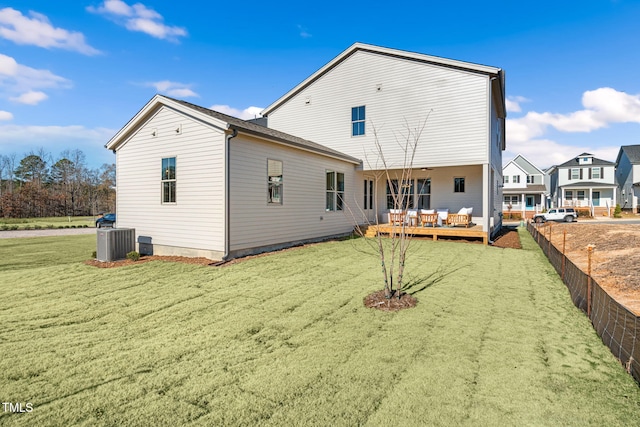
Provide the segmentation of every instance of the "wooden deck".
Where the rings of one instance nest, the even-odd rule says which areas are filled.
[[[465,238],[482,239],[484,245],[488,245],[488,233],[482,230],[482,226],[478,225],[474,225],[467,228],[460,226],[424,227],[420,226],[413,227],[405,226],[405,233],[415,236],[432,236],[433,240],[437,241],[439,237],[452,237]],[[373,225],[368,227],[365,236],[368,237],[374,237],[378,234],[383,234],[400,233],[401,227],[397,225],[385,224]]]

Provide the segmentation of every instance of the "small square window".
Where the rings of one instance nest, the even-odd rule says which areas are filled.
[[[464,193],[465,191],[465,178],[463,177],[458,177],[454,178],[454,192],[457,193]]]

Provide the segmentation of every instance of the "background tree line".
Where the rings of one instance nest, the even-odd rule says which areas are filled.
[[[95,215],[101,212],[113,212],[115,208],[115,164],[104,164],[95,170],[87,167],[85,154],[80,150],[64,150],[57,159],[41,148],[36,152],[32,151],[19,160],[16,154],[0,155],[0,217],[13,218],[90,215]]]

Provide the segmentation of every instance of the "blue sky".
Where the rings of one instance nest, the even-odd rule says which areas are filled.
[[[640,143],[640,2],[623,0],[507,1],[337,2],[301,3],[294,6],[289,2],[235,2],[146,0],[136,4],[130,0],[18,0],[9,2],[0,0],[0,154],[16,154],[18,158],[42,147],[56,158],[63,150],[81,148],[92,168],[116,159],[102,146],[157,92],[246,118],[253,116],[356,41],[499,67],[506,71],[508,107],[506,162],[520,152],[540,167],[561,163],[585,151],[613,162],[620,146]]]

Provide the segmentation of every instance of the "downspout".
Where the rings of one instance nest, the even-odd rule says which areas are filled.
[[[224,199],[225,209],[225,245],[224,254],[221,261],[227,261],[230,253],[230,219],[231,218],[230,211],[230,140],[238,135],[237,129],[232,128],[232,133],[225,137],[225,195]]]

